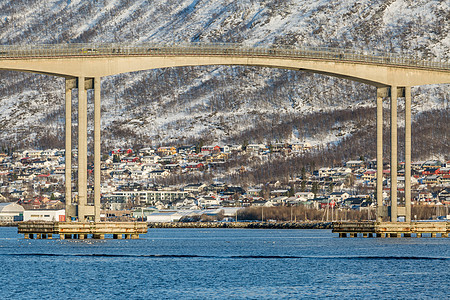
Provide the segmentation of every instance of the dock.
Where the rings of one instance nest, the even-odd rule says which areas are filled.
[[[96,239],[104,239],[105,235],[109,235],[114,239],[139,239],[139,235],[147,233],[147,222],[55,222],[33,221],[31,222],[21,222],[18,226],[18,234],[24,234],[24,239],[52,239],[54,235],[59,235],[59,239],[79,239],[81,240],[89,238]]]
[[[450,222],[445,222],[334,222],[332,233],[339,233],[339,237],[343,238],[348,237],[372,237],[383,238],[418,237],[437,237],[448,238],[450,231]]]

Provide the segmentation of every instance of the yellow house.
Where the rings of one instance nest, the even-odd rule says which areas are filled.
[[[177,152],[175,147],[159,147],[157,150],[158,154],[162,155],[160,156],[164,156],[173,155],[177,153]]]

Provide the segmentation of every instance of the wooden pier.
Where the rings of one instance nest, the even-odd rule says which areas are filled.
[[[339,237],[343,238],[348,237],[370,237],[389,238],[412,237],[439,237],[448,238],[450,231],[450,222],[334,222],[332,232],[339,233]]]
[[[34,221],[32,222],[21,222],[18,226],[18,234],[24,234],[25,239],[52,239],[54,235],[59,235],[59,239],[80,239],[80,240],[89,238],[98,239],[104,239],[106,235],[112,235],[112,239],[139,239],[139,235],[147,233],[147,222],[54,222]]]

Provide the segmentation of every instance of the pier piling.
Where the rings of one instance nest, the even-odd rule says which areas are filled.
[[[410,238],[413,236],[419,238],[423,237],[423,234],[429,235],[433,238],[439,237],[448,238],[450,231],[450,222],[335,222],[333,225],[333,232],[339,233],[339,237],[346,237],[348,233],[352,237],[358,237],[358,234],[365,238],[370,237],[385,238]]]
[[[54,233],[58,235],[60,239],[76,239],[83,240],[90,237],[93,239],[104,239],[106,234],[112,234],[114,239],[122,239],[124,234],[126,239],[139,239],[139,235],[147,233],[147,222],[43,222],[34,222],[23,222],[18,225],[18,234],[24,234],[24,239],[33,239],[35,235],[37,239],[51,239]]]

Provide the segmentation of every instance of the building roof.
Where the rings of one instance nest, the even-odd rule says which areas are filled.
[[[346,164],[360,164],[365,163],[363,161],[359,160],[352,160],[354,161],[350,160],[352,161],[347,161]]]
[[[11,202],[9,203],[0,203],[0,213],[20,213],[24,211],[25,210],[21,205],[14,203],[16,202]]]

